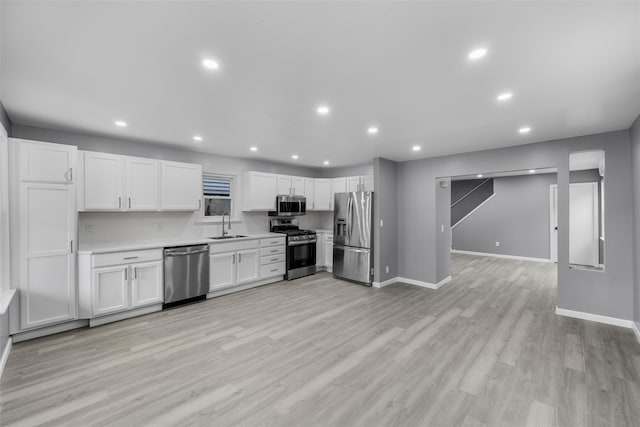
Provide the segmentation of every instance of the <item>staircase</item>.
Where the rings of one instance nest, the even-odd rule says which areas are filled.
[[[483,203],[493,196],[494,192],[493,178],[487,178],[485,179],[480,179],[453,181],[451,183],[451,223],[453,228],[472,213]]]

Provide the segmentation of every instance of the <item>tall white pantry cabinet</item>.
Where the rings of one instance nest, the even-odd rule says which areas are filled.
[[[75,253],[77,246],[76,172],[75,167],[77,148],[73,146],[21,140],[10,138],[11,168],[10,174],[11,188],[11,240],[14,255],[12,259],[12,282],[18,284],[19,313],[12,313],[11,333],[15,333],[77,319],[77,295],[75,281]]]

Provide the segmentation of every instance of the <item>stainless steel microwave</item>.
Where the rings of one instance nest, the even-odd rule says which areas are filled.
[[[275,213],[270,215],[285,216],[295,216],[306,215],[306,197],[302,196],[292,195],[277,195],[276,198],[276,209]]]

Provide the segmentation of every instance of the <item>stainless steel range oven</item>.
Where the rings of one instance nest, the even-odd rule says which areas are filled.
[[[316,232],[311,230],[303,230],[299,229],[296,219],[288,218],[271,219],[270,231],[286,234],[287,238],[287,243],[286,260],[287,270],[286,279],[290,280],[316,273]]]

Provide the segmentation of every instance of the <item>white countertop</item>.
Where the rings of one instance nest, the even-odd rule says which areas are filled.
[[[329,229],[312,229],[318,233],[333,234],[333,230]]]
[[[230,239],[223,239],[217,240],[204,237],[182,238],[170,238],[140,241],[103,243],[87,244],[80,244],[78,254],[107,253],[134,250],[151,249],[178,246],[194,245],[201,244],[217,244],[221,243],[251,240],[273,237],[285,237],[283,234],[266,232],[267,233],[251,234],[246,237],[242,237]]]

